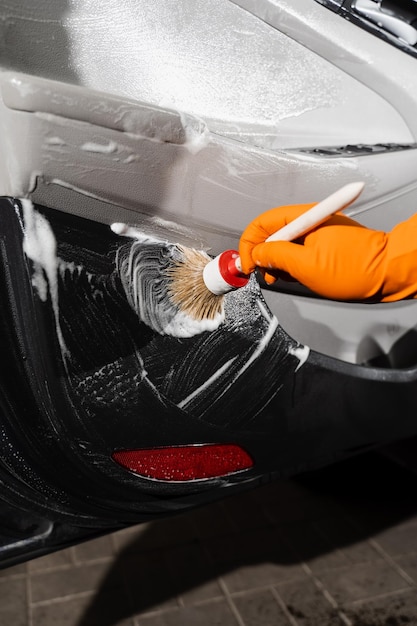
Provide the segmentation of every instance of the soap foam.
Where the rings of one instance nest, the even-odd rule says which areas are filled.
[[[68,353],[62,333],[59,318],[58,279],[58,273],[59,261],[57,255],[57,246],[55,236],[47,219],[35,209],[33,203],[27,199],[20,199],[23,211],[24,226],[23,251],[33,263],[33,269],[32,284],[42,301],[46,301],[49,293],[53,309],[57,334],[61,350],[64,357]]]
[[[169,295],[170,280],[169,271],[177,262],[182,260],[183,253],[181,247],[176,245],[158,241],[144,234],[137,233],[135,240],[119,249],[116,262],[121,280],[128,302],[141,320],[160,335],[169,335],[181,338],[191,337],[202,332],[215,330],[224,321],[224,311],[215,315],[213,319],[196,319],[186,313],[176,304],[172,301]],[[111,227],[115,232],[124,233],[122,225],[115,224]]]

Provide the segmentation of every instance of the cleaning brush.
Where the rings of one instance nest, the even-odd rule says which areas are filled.
[[[249,277],[241,272],[239,253],[235,250],[227,250],[213,259],[205,252],[151,238],[124,224],[116,223],[110,226],[115,233],[134,238],[134,243],[120,247],[116,260],[118,272],[129,303],[142,321],[158,333],[181,337],[189,337],[207,330],[215,330],[224,319],[224,295],[247,284]],[[269,237],[265,241],[291,241],[305,234],[325,221],[329,216],[345,208],[355,200],[363,190],[364,182],[357,182],[346,185],[313,207]]]
[[[264,242],[283,241],[292,241],[302,236],[328,219],[332,214],[345,208],[358,198],[364,187],[363,181],[348,184],[308,210],[276,232],[268,237]],[[219,255],[205,266],[203,272],[204,283],[209,292],[220,296],[244,285],[248,279],[242,272],[239,255],[236,250],[228,250]]]

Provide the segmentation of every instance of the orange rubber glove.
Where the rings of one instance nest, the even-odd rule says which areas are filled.
[[[295,242],[271,242],[265,243],[265,239],[314,205],[305,204],[279,207],[263,213],[249,224],[241,236],[239,250],[243,272],[249,273],[259,266],[267,283],[272,283],[279,277],[291,277],[318,294],[334,300],[365,300],[377,302],[387,302],[417,297],[417,214],[397,225],[388,233],[367,228],[342,214],[337,214]]]

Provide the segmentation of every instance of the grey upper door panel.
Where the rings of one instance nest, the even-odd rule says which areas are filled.
[[[331,11],[313,0],[231,0],[236,4],[287,36],[297,41],[330,62],[345,73],[351,76],[382,97],[386,102],[391,104],[403,119],[415,139],[417,135],[417,120],[415,113],[417,102],[417,84],[416,59],[402,50],[371,34],[354,23],[344,19],[337,13]]]
[[[417,204],[417,84],[416,59],[365,31],[312,0],[168,0],[114,1],[72,0],[0,1],[0,195],[33,197],[37,202],[104,222],[123,221],[140,224],[155,219],[170,240],[180,241],[185,237],[215,254],[228,247],[236,247],[240,233],[251,218],[275,205],[319,201],[346,183],[361,179],[367,183],[363,195],[348,212],[367,226],[387,229],[413,213]],[[391,349],[392,343],[414,327],[416,301],[381,307],[343,306],[308,297],[269,291],[268,302],[291,336],[319,351],[357,363]],[[347,154],[342,152],[333,157],[297,149],[360,144],[383,144],[407,144],[407,150]]]
[[[338,17],[310,0],[284,2],[241,0],[242,7],[227,0],[168,1],[156,3],[152,0],[118,2],[109,0],[98,6],[94,0],[45,0],[35,5],[27,0],[17,0],[13,3],[0,1],[0,40],[2,44],[0,65],[4,68],[70,83],[167,108],[187,112],[204,119],[212,132],[270,149],[363,143],[394,142],[405,143],[414,141],[413,132],[395,105],[372,85],[365,83],[350,65],[365,62],[354,56],[349,41],[356,27],[341,19],[337,34],[347,49],[334,45],[326,60],[322,43],[310,42],[312,28],[317,39],[323,39],[317,20],[323,16]],[[333,59],[334,51],[344,57],[344,64]],[[289,27],[299,29],[300,41],[294,35]]]

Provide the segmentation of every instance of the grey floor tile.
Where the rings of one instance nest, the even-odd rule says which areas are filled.
[[[417,586],[417,553],[412,553],[407,555],[396,557],[393,559],[396,564],[400,566],[401,569],[405,571],[407,575],[411,577]]]
[[[289,614],[293,616],[299,626],[341,626],[343,623],[334,608],[325,597],[311,579],[289,583],[285,583],[276,587],[276,591],[284,603]]]
[[[415,520],[402,524],[398,524],[379,533],[375,537],[375,539],[380,546],[391,556],[406,554],[413,552],[417,554],[417,521]]]
[[[133,620],[130,615],[129,617],[121,616],[120,601],[124,602],[124,599],[110,596],[91,611],[89,609],[91,597],[83,597],[71,598],[58,602],[37,606],[32,609],[32,626],[133,626]]]
[[[280,529],[272,527],[262,529],[262,531],[254,530],[232,533],[228,535],[205,540],[205,544],[214,563],[225,566],[229,565],[234,568],[239,565],[243,565],[254,562],[269,561],[285,564],[297,562],[294,553],[282,537]]]
[[[349,561],[345,554],[336,547],[331,540],[316,529],[311,521],[299,522],[283,525],[280,527],[283,534],[301,561],[308,562],[309,567],[314,571],[318,571],[343,566],[349,564]]]
[[[230,593],[259,588],[289,580],[304,578],[307,576],[300,565],[281,565],[273,563],[262,562],[252,565],[242,566],[231,572],[227,573],[222,577]]]
[[[11,609],[18,605],[26,603],[26,580],[22,579],[10,580],[4,579],[0,581],[0,610]]]
[[[109,569],[109,563],[100,563],[92,565],[84,564],[63,569],[35,573],[30,576],[31,597],[33,603],[41,602],[58,598],[63,598],[74,594],[92,591],[105,582],[106,575]],[[115,586],[117,581],[113,581],[112,585],[109,581],[108,586]]]
[[[74,563],[74,559],[73,555],[72,548],[61,550],[51,554],[32,560],[28,562],[28,568],[29,572],[40,571],[40,570],[57,568],[64,565],[68,565]]]
[[[26,579],[2,579],[0,582],[0,625],[26,626],[27,622],[27,604]]]
[[[76,563],[85,562],[92,560],[105,558],[113,556],[114,552],[114,548],[111,535],[107,535],[105,536],[91,540],[76,546],[73,548],[74,558]]]
[[[314,493],[302,485],[294,481],[284,482],[278,483],[275,498],[271,494],[268,500],[264,504],[265,510],[270,520],[278,524],[291,522],[316,520],[331,516],[337,516],[342,514],[339,504],[336,500],[320,494]]]
[[[142,537],[148,533],[149,529],[153,525],[150,523],[144,523],[142,524],[136,525],[117,531],[112,534],[112,539],[114,547],[117,552],[129,547],[132,543],[132,545],[136,542],[140,542]]]
[[[132,529],[126,529],[122,531],[118,531],[114,536],[116,549],[118,551],[127,550],[131,553],[143,553],[180,544],[189,542],[193,535],[192,528],[187,516],[180,516],[147,524],[134,526]]]
[[[179,596],[180,602],[186,606],[192,605],[200,602],[224,597],[223,592],[219,585],[217,578],[200,583],[194,587],[184,589],[180,588]]]
[[[28,622],[27,611],[26,605],[22,605],[11,608],[13,609],[0,609],[0,626],[27,626]]]
[[[139,614],[160,608],[170,608],[178,606],[177,598],[179,590],[178,581],[170,566],[171,554],[169,550],[163,550],[137,555],[131,555],[119,563],[120,571],[126,586],[135,614]]]
[[[380,558],[380,554],[367,540],[360,531],[347,520],[342,518],[326,518],[313,522],[313,528],[318,531],[320,535],[342,554],[344,559],[351,563],[357,563],[375,560]]]
[[[397,591],[408,587],[407,582],[398,574],[396,570],[385,561],[382,560],[371,563],[361,564],[356,564],[346,568],[342,568],[327,572],[320,572],[317,576],[329,591],[332,596],[340,603],[348,603],[354,601]]]
[[[187,515],[189,521],[192,528],[193,535],[198,538],[211,538],[223,536],[236,530],[232,520],[227,514],[221,503],[214,503],[208,506],[196,509]]]
[[[172,577],[176,582],[176,588],[182,602],[187,605],[202,601],[224,596],[217,580],[217,572],[213,566],[209,561],[206,553],[198,542],[194,543],[180,546],[170,551],[168,563]]]
[[[168,611],[162,614],[149,616],[141,616],[138,621],[139,626],[237,626],[238,623],[234,615],[226,602],[227,601],[215,601],[202,605],[177,609],[173,611]]]
[[[27,574],[27,563],[24,563],[13,566],[0,570],[0,579],[9,578],[19,576],[19,577],[24,576]]]
[[[346,608],[346,614],[354,626],[417,626],[417,595],[414,589],[408,592],[392,595],[357,605],[357,606]]]
[[[233,600],[238,611],[246,626],[289,626],[290,623],[285,613],[278,603],[276,599],[270,591],[266,590],[246,594],[239,597],[234,597]]]

